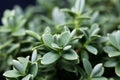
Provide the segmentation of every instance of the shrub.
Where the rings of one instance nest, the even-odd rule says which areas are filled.
[[[86,0],[76,0],[75,2],[71,0],[60,1],[52,0],[48,0],[48,3],[44,0],[38,0],[36,6],[29,6],[24,12],[20,7],[16,6],[13,10],[6,10],[2,19],[3,24],[0,28],[0,38],[1,36],[0,43],[0,64],[1,62],[0,70],[4,72],[3,75],[7,80],[120,80],[120,64],[119,60],[120,52],[120,38],[119,23],[120,17],[119,13],[120,13],[119,7],[120,0],[96,0],[90,1]]]

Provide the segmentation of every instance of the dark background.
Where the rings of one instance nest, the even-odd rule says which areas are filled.
[[[14,9],[12,8],[16,5],[19,5],[20,6],[24,9],[29,5],[35,5],[36,0],[0,0],[0,25],[1,23],[1,17],[3,16],[3,12],[7,9]],[[0,80],[4,80],[1,72],[0,75]]]
[[[21,6],[23,9],[27,7],[29,5],[35,5],[35,1],[37,0],[0,0],[0,25],[1,23],[1,18],[3,15],[4,10],[9,9],[13,9],[14,6],[17,5]]]

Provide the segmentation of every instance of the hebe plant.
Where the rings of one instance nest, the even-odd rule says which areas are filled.
[[[3,24],[0,28],[0,38],[1,36],[0,45],[0,64],[1,62],[0,71],[4,71],[3,76],[8,80],[120,80],[120,64],[119,60],[120,52],[120,30],[115,30],[114,26],[118,26],[119,22],[115,22],[111,21],[107,23],[106,22],[110,20],[105,20],[106,14],[105,12],[106,8],[102,3],[107,3],[107,0],[103,1],[104,2],[95,0],[94,1],[76,0],[74,5],[72,8],[61,8],[56,7],[57,5],[61,7],[61,5],[65,7],[65,4],[58,4],[60,1],[57,3],[52,3],[57,1],[53,0],[49,0],[49,5],[46,5],[46,1],[42,0],[37,0],[38,4],[36,6],[28,7],[24,13],[21,8],[17,6],[12,11],[6,10],[2,19]],[[117,9],[119,7],[118,2],[120,1],[114,0],[109,0],[110,4],[116,6]],[[65,0],[67,4],[68,2],[68,7],[74,2]],[[108,11],[115,19],[119,20],[120,19],[113,15]],[[117,13],[120,10],[116,10],[116,14],[120,17]],[[109,29],[110,22],[112,22],[112,27],[111,25]],[[109,8],[112,10],[108,4],[107,8]],[[85,5],[86,1],[87,3],[86,8]],[[102,5],[104,9],[101,8],[101,4]],[[94,5],[97,3],[98,5]]]

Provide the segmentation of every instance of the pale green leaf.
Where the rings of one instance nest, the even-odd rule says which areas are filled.
[[[35,77],[37,75],[38,71],[38,65],[39,64],[35,63],[31,65],[30,70],[30,74],[34,75],[32,76]]]
[[[83,59],[83,65],[85,70],[88,75],[90,75],[92,71],[92,66],[90,62],[88,62],[90,61],[84,58]]]
[[[103,77],[99,77],[97,78],[93,78],[90,80],[109,80],[107,78]]]
[[[60,46],[64,46],[63,47],[69,43],[70,39],[70,32],[68,31],[66,31],[62,33],[60,37]]]
[[[46,65],[51,64],[55,62],[59,59],[60,55],[57,53],[53,52],[50,52],[46,53],[43,57],[41,61],[42,64]]]
[[[96,48],[90,45],[87,45],[86,48],[89,52],[95,55],[97,55],[98,52]]]
[[[93,69],[90,76],[93,77],[98,77],[102,76],[104,72],[104,68],[102,63],[100,63],[96,65]]]
[[[65,52],[64,52],[62,56],[64,59],[69,60],[77,60],[79,57],[75,51],[74,50],[70,50]]]
[[[42,39],[41,38],[38,34],[33,31],[30,30],[26,30],[26,33],[31,36],[38,40]]]
[[[32,54],[31,61],[34,62],[37,60],[37,50],[34,50]]]
[[[21,76],[21,75],[18,71],[14,70],[10,70],[8,71],[7,71],[2,75],[9,78],[17,78]]]
[[[42,37],[44,44],[49,47],[52,48],[53,38],[54,37],[50,34],[43,34]]]
[[[116,49],[115,48],[110,46],[106,46],[105,48],[104,46],[104,51],[109,54],[107,55],[110,57],[120,56],[120,52]]]
[[[115,67],[115,72],[120,78],[120,63],[118,63]]]
[[[24,80],[31,80],[32,76],[33,75],[29,74],[23,78],[21,79]]]

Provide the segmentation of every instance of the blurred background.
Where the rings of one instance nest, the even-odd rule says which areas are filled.
[[[1,0],[0,5],[0,19],[1,19],[2,16],[3,16],[3,12],[7,9],[13,9],[14,6],[17,5],[21,6],[23,9],[27,7],[29,5],[35,5],[35,1],[37,0]],[[0,21],[0,25],[1,24],[1,20]]]

